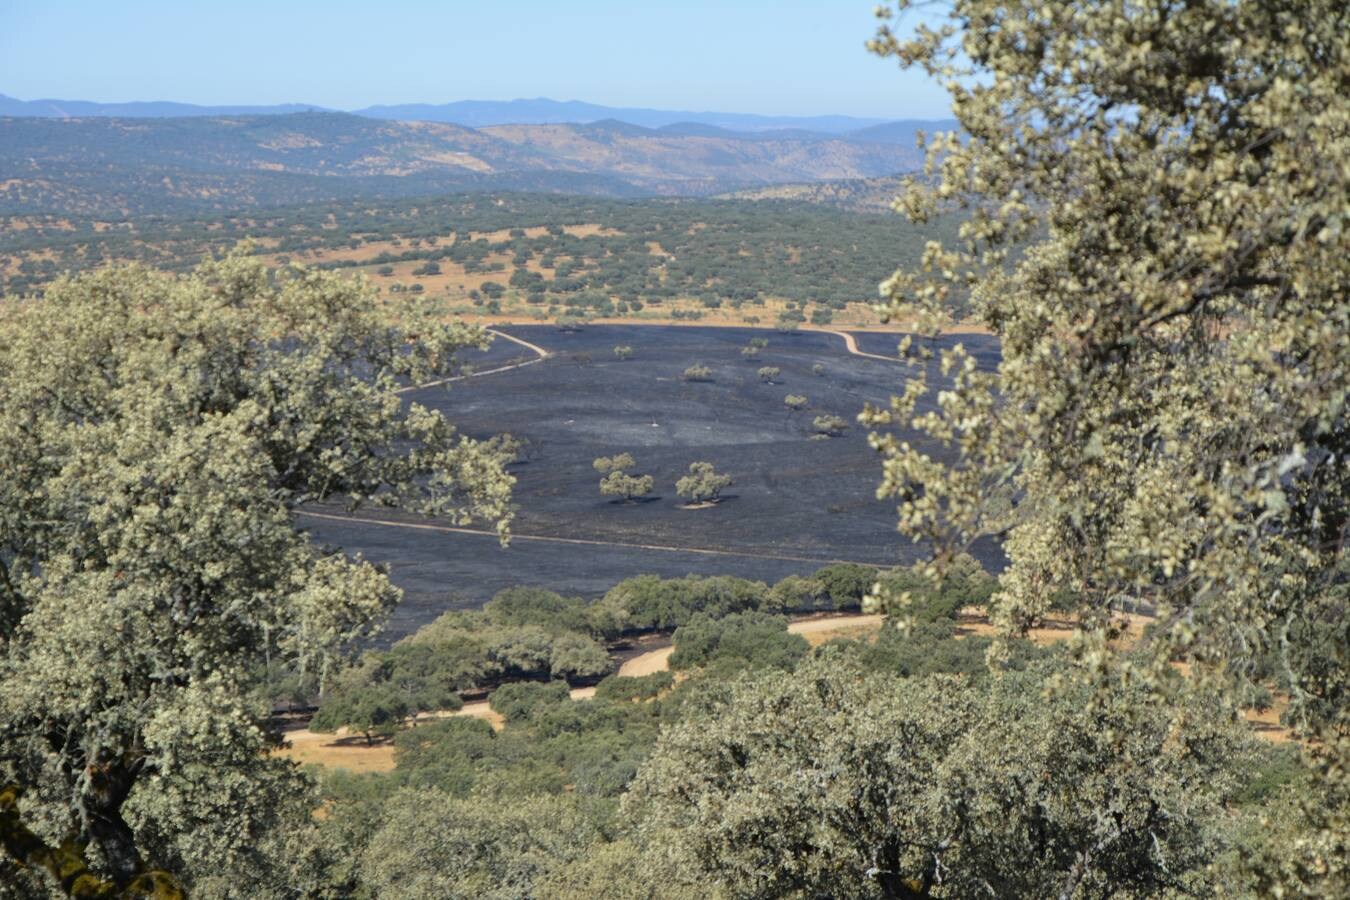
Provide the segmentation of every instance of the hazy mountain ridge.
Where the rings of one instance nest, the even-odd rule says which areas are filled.
[[[612,107],[578,101],[558,101],[540,98],[505,101],[461,101],[439,104],[422,103],[381,105],[346,111],[354,115],[383,120],[440,122],[477,128],[513,124],[583,124],[614,120],[645,128],[692,133],[700,129],[710,136],[727,136],[721,132],[733,132],[742,136],[775,133],[778,137],[823,138],[847,136],[854,140],[911,143],[913,127],[935,128],[950,127],[953,121],[896,120],[838,115],[806,116],[782,116],[704,111],[684,111],[629,107]],[[73,118],[85,117],[146,118],[286,115],[303,112],[344,112],[312,104],[244,105],[207,106],[169,101],[140,101],[109,103],[79,100],[40,99],[24,101],[0,93],[0,117]]]
[[[505,125],[476,128],[446,123],[381,120],[343,113],[307,112],[282,115],[160,118],[89,118],[15,117],[0,119],[0,213],[98,214],[119,211],[179,212],[366,196],[405,196],[451,190],[542,190],[626,196],[640,195],[699,196],[780,183],[875,177],[915,168],[922,162],[915,147],[772,131],[750,136],[694,125],[654,129],[614,120],[585,124]]]

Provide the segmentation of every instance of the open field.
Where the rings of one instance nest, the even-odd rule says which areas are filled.
[[[477,606],[504,586],[534,583],[567,593],[596,596],[631,575],[731,574],[770,581],[842,560],[885,566],[908,563],[923,551],[896,539],[892,504],[875,499],[880,465],[856,424],[839,437],[822,439],[811,432],[814,416],[830,412],[851,422],[866,402],[883,403],[904,384],[905,366],[889,359],[849,355],[838,335],[689,327],[602,326],[565,334],[552,327],[512,326],[508,331],[551,352],[544,362],[406,394],[407,399],[443,410],[464,432],[480,438],[505,431],[529,442],[523,462],[514,467],[518,510],[511,547],[500,549],[494,537],[372,507],[344,522],[339,506],[311,509],[324,517],[302,517],[316,538],[389,565],[392,577],[407,593],[384,639],[405,635],[446,609]],[[636,456],[638,472],[656,477],[652,498],[628,505],[600,495],[593,459],[626,451]],[[706,460],[737,479],[722,504],[689,511],[674,494],[674,482],[695,460]],[[893,355],[898,335],[856,335],[859,350],[881,357]],[[489,369],[521,356],[522,348],[500,340],[477,365]],[[997,364],[997,348],[989,337],[961,336],[987,366]],[[689,383],[680,374],[695,362],[712,368],[712,382]],[[769,341],[755,361],[744,360],[740,351],[755,335]],[[808,397],[810,409],[791,413],[782,401],[789,392]],[[976,547],[981,560],[997,569],[999,553],[992,544]],[[763,365],[781,369],[775,384],[764,384],[755,373]],[[633,359],[619,362],[611,351],[617,343],[633,347]]]

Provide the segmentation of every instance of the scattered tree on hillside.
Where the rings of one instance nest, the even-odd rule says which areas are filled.
[[[805,409],[809,404],[808,398],[801,395],[787,394],[784,399],[784,404],[790,410],[795,412]]]
[[[712,376],[711,369],[705,366],[696,364],[685,369],[682,376],[685,381],[694,382],[704,382],[712,380]]]
[[[812,374],[818,377],[824,376],[826,371],[824,365],[820,363],[817,363],[812,365]]]
[[[772,384],[779,375],[781,371],[779,367],[766,366],[758,368],[757,374],[761,381],[765,383]]]
[[[555,323],[558,330],[565,333],[574,333],[580,330],[584,326],[585,322],[584,318],[573,315],[562,315],[557,317]]]
[[[833,437],[840,436],[848,427],[848,423],[839,416],[831,414],[822,414],[815,417],[813,421],[813,429],[818,434]]]
[[[612,457],[600,457],[593,461],[593,467],[603,475],[600,484],[600,493],[605,496],[621,496],[625,502],[631,502],[636,498],[650,493],[654,485],[654,478],[649,475],[632,475],[626,472],[637,464],[630,453],[624,452]]]
[[[386,685],[365,685],[346,692],[325,702],[310,721],[310,730],[319,733],[332,733],[341,728],[346,728],[363,736],[369,746],[376,737],[387,738],[398,732],[411,712],[408,703],[399,692]]]
[[[678,480],[676,486],[677,495],[686,498],[692,503],[715,503],[719,501],[721,492],[734,483],[731,476],[717,473],[710,462],[698,461],[690,464],[689,473]]]
[[[749,360],[756,360],[761,350],[768,346],[768,342],[766,338],[757,337],[751,339],[747,346],[743,347],[740,352],[742,356]]]
[[[630,345],[618,345],[613,348],[613,352],[617,359],[621,361],[625,361],[631,359],[633,355],[633,351]]]

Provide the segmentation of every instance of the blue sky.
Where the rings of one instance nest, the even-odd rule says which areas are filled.
[[[23,99],[171,100],[204,104],[305,102],[342,109],[381,103],[546,97],[612,105],[790,115],[839,114],[893,118],[928,118],[948,115],[945,93],[925,79],[866,53],[862,44],[875,31],[874,0],[652,0],[477,0],[390,0],[360,3],[337,0],[203,2],[199,0],[3,0],[0,4],[0,92]]]

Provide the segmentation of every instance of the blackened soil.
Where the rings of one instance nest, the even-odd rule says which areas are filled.
[[[875,499],[881,463],[856,422],[839,438],[814,437],[811,420],[826,412],[853,422],[865,403],[882,404],[902,388],[910,369],[901,363],[849,355],[838,335],[687,327],[593,325],[569,334],[550,326],[511,326],[500,329],[550,350],[551,357],[540,363],[406,394],[405,398],[441,410],[466,433],[480,438],[505,431],[529,442],[525,460],[514,466],[517,540],[503,550],[493,537],[362,522],[303,519],[317,539],[390,566],[391,576],[407,592],[384,640],[404,635],[448,608],[476,606],[506,585],[540,584],[565,593],[597,596],[619,580],[637,574],[731,574],[770,581],[841,559],[885,566],[914,560],[923,551],[896,533],[894,503]],[[657,486],[648,502],[625,504],[600,495],[593,459],[627,451],[637,459],[635,473],[653,475]],[[682,509],[674,483],[695,460],[707,460],[736,479],[722,503],[708,509]],[[476,364],[483,370],[532,354],[501,338]],[[997,365],[997,345],[989,338],[964,334],[943,344],[963,343],[986,366]],[[893,355],[898,335],[855,334],[860,351]],[[368,508],[356,515],[411,525],[438,524]],[[712,369],[712,382],[686,383],[681,372],[697,363]],[[745,360],[740,351],[755,336],[769,341],[756,360]],[[788,393],[807,396],[809,409],[791,413],[782,402]],[[763,365],[781,369],[773,384],[763,383],[756,371]],[[1001,564],[993,544],[978,549],[987,566]],[[903,436],[941,457],[947,452],[910,433]],[[612,351],[619,344],[632,347],[633,359],[620,362]]]

